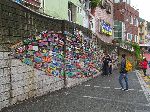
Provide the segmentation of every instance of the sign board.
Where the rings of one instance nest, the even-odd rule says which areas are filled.
[[[99,26],[99,32],[100,32],[109,36],[112,36],[112,28],[109,23],[107,23],[103,20],[101,20]]]

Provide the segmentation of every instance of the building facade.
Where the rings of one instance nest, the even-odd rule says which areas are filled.
[[[89,4],[89,0],[44,0],[43,2],[44,6],[43,4],[44,9],[44,13],[46,13],[46,14],[62,20],[67,20],[78,24],[88,28],[89,26],[89,19],[88,14]]]
[[[138,34],[139,40],[139,44],[143,44],[147,43],[148,38],[147,40],[148,31],[147,26],[148,25],[147,21],[143,20],[145,19],[140,18],[139,21],[139,30],[138,28],[139,36]]]
[[[114,0],[114,3],[126,2],[127,4],[131,4],[131,0]]]
[[[150,41],[150,22],[147,22],[147,31],[148,35],[147,33],[147,39],[149,43]]]
[[[95,27],[95,31],[94,31],[99,38],[101,38],[102,41],[109,43],[111,43],[113,38],[113,0],[101,0],[98,6],[94,9],[93,8],[92,14],[94,17],[94,21],[93,19]]]
[[[131,5],[126,2],[123,2],[120,0],[121,2],[114,3],[114,38],[117,39],[125,41],[135,42],[137,43],[139,42],[138,37],[138,22],[139,14],[138,10],[137,10],[130,6]],[[130,3],[129,0],[128,2]]]

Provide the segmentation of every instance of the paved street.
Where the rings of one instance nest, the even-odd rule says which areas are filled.
[[[150,106],[147,100],[141,87],[135,72],[129,74],[129,83],[130,87],[129,91],[123,91],[119,90],[118,77],[118,72],[114,73],[110,76],[99,76],[96,78],[75,87],[55,92],[39,98],[24,102],[24,103],[17,105],[6,110],[1,110],[4,112],[150,112]]]

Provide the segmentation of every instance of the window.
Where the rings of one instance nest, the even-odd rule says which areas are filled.
[[[130,23],[133,24],[133,17],[131,15]]]
[[[140,40],[142,40],[142,36],[140,36]]]
[[[80,13],[80,8],[79,6],[77,12]]]
[[[133,24],[133,18],[130,14],[129,19],[130,24]]]
[[[130,40],[131,42],[132,38],[132,34],[128,33],[127,34],[127,40]]]
[[[129,40],[130,36],[129,32],[128,34],[127,32],[127,40]]]
[[[137,44],[138,40],[138,36],[136,34],[134,37],[134,40]]]
[[[131,22],[131,16],[129,16],[129,22]]]
[[[133,35],[134,42],[136,42],[136,35]]]
[[[134,26],[136,26],[136,18],[134,18],[133,23]]]
[[[94,24],[93,26],[93,22],[94,21],[90,20],[90,28],[93,28]]]
[[[138,27],[138,20],[139,19],[135,18],[133,20],[133,25]]]
[[[130,40],[132,40],[133,36],[134,35],[130,34],[131,36],[130,35]]]
[[[139,21],[138,23],[138,19],[136,19],[136,25],[138,28]]]
[[[119,3],[121,1],[119,0],[114,0],[115,3]]]
[[[114,37],[117,38],[122,38],[122,22],[118,21],[114,21]]]
[[[85,7],[86,9],[90,9],[91,7],[90,2],[92,1],[85,1]]]
[[[130,4],[130,0],[114,0],[114,3],[125,2],[128,4]]]
[[[98,25],[99,23],[99,31],[100,33],[102,29],[101,24],[102,26],[101,21],[99,18],[98,23],[99,21]]]
[[[122,32],[120,31],[114,31],[114,37],[117,38],[122,38]]]
[[[68,3],[68,20],[74,22],[76,22],[76,16],[77,10],[76,12],[77,8],[73,3],[69,2]]]
[[[142,28],[140,28],[140,32],[142,32]]]
[[[71,21],[72,21],[71,10],[68,9],[68,20]]]

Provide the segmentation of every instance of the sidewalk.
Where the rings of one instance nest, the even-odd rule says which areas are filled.
[[[149,95],[147,95],[149,98],[149,102],[150,100],[150,69],[149,66],[146,72],[147,76],[144,76],[143,71],[141,70],[139,71],[141,79],[145,84],[147,91],[146,95],[147,94]]]
[[[150,90],[150,69],[148,65],[146,73],[147,75],[145,78],[144,75],[142,71],[140,72],[143,79],[147,85],[147,86]],[[150,54],[144,54],[144,55],[149,62],[150,60]]]
[[[142,88],[138,79],[141,75],[137,76],[135,72],[129,74],[129,91],[123,91],[119,90],[120,87],[118,83],[118,74],[120,74],[116,72],[112,74],[114,75],[108,76],[101,76],[101,75],[89,81],[75,87],[55,92],[39,98],[24,102],[23,103],[7,109],[2,110],[2,112],[150,112],[150,102],[148,102],[147,97],[146,97]]]

